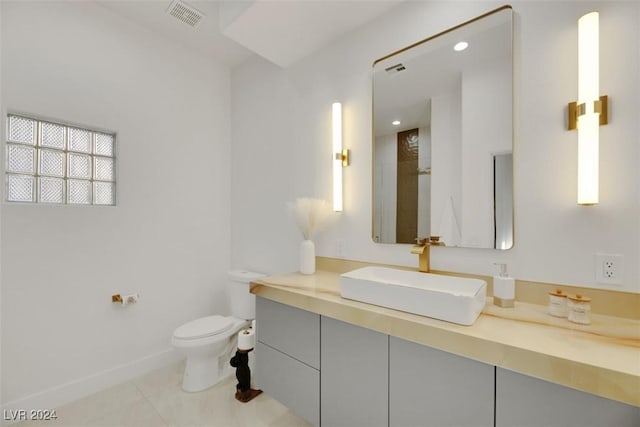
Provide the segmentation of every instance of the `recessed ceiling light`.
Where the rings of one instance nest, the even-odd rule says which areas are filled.
[[[462,42],[458,42],[454,47],[454,50],[457,51],[461,51],[465,50],[468,46],[468,43],[464,41],[460,41]]]
[[[401,122],[398,120],[394,120],[392,123],[392,125],[396,126],[400,125]]]

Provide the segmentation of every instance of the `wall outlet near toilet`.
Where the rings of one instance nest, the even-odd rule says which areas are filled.
[[[622,285],[623,267],[623,255],[617,254],[610,254],[596,253],[596,282],[600,284],[617,285]]]
[[[123,305],[123,306],[126,305],[133,304],[137,303],[139,298],[139,294],[135,293],[137,294],[132,294],[126,295],[116,294],[112,295],[112,302]]]

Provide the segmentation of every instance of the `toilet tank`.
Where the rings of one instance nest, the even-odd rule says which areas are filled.
[[[242,319],[251,320],[255,318],[255,296],[249,292],[249,284],[251,281],[266,277],[264,274],[242,270],[231,270],[229,274],[228,290],[230,298],[231,310],[231,315],[237,318]]]

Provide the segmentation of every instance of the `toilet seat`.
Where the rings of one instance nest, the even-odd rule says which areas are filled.
[[[214,315],[193,320],[177,328],[174,333],[174,338],[182,340],[196,340],[221,334],[228,330],[233,326],[234,322],[232,318],[220,316],[221,315]]]

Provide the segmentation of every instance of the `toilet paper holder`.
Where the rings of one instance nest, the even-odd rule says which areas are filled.
[[[139,294],[135,293],[137,294],[131,294],[123,296],[120,294],[116,294],[112,295],[112,302],[114,303],[118,303],[122,305],[126,305],[130,304],[137,303],[139,298]]]

